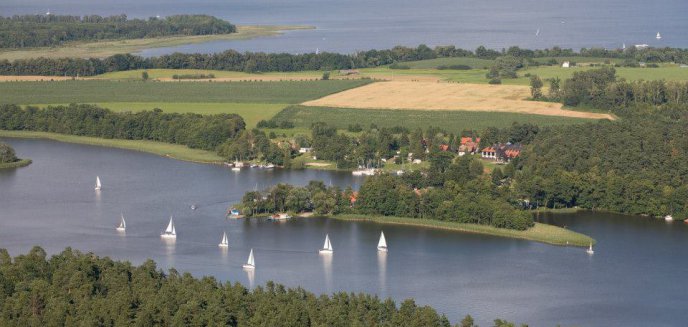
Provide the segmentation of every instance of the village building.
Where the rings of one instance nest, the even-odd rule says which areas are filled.
[[[476,138],[475,141],[473,138],[469,137],[462,137],[460,141],[461,143],[458,149],[458,156],[462,156],[466,154],[475,154],[478,150],[479,148],[480,138]]]
[[[492,146],[487,147],[481,150],[481,158],[488,160],[492,160],[498,163],[508,163],[514,158],[518,157],[522,149],[522,144],[499,143]]]

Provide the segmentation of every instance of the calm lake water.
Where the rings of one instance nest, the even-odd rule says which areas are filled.
[[[205,275],[255,286],[271,280],[291,286],[301,286],[316,293],[341,291],[373,293],[398,300],[413,297],[420,304],[432,305],[456,323],[465,314],[473,315],[482,327],[498,317],[528,323],[532,326],[680,326],[687,320],[688,288],[684,280],[688,272],[688,226],[678,222],[667,224],[662,221],[616,215],[585,213],[542,217],[548,221],[594,236],[599,242],[594,256],[588,256],[582,249],[551,246],[532,242],[419,228],[346,222],[314,218],[277,223],[258,220],[226,220],[223,215],[229,203],[238,201],[244,191],[283,182],[304,184],[312,178],[343,186],[359,184],[361,180],[346,174],[313,171],[245,170],[235,173],[223,167],[182,162],[137,152],[40,140],[6,139],[21,156],[33,159],[34,163],[26,168],[0,171],[0,245],[14,255],[25,253],[34,245],[42,245],[51,255],[69,247],[139,264],[149,257],[165,269],[170,267],[199,276]],[[175,216],[178,237],[175,243],[165,243],[159,236],[171,215]],[[330,235],[335,252],[330,260],[317,254],[326,233]],[[257,268],[250,276],[240,268],[252,247],[255,252]],[[375,249],[380,232],[383,228],[390,248],[388,255],[379,255]],[[128,223],[126,235],[119,235],[114,229],[122,211]],[[223,231],[228,232],[230,248],[225,252],[217,247]],[[101,176],[104,187],[99,195],[93,190],[95,175]],[[193,212],[188,206],[196,202],[201,206]]]
[[[623,42],[628,45],[645,43],[654,46],[688,47],[688,41],[688,0],[579,0],[575,1],[531,0],[423,0],[251,0],[98,0],[2,0],[0,4],[0,12],[3,16],[17,14],[42,14],[49,10],[55,14],[126,14],[131,17],[145,18],[159,15],[188,14],[193,13],[214,15],[238,24],[295,24],[316,26],[317,30],[290,32],[283,36],[242,41],[225,41],[176,47],[146,50],[143,54],[149,56],[175,52],[214,52],[232,49],[243,51],[291,52],[296,53],[313,52],[318,48],[322,51],[350,53],[359,50],[391,48],[396,45],[416,46],[423,43],[431,46],[452,44],[463,48],[474,49],[480,45],[498,49],[514,45],[530,48],[543,48],[557,45],[570,48],[595,47],[620,48]],[[664,37],[659,41],[655,39],[657,31]]]

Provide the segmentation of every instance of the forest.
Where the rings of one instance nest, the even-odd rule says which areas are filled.
[[[146,20],[140,19],[128,19],[126,15],[103,17],[97,15],[81,16],[47,15],[25,15],[21,16],[0,17],[0,48],[55,47],[74,41],[88,41],[122,39],[135,39],[179,35],[203,35],[236,33],[236,27],[228,22],[211,16],[203,15],[178,15],[161,18],[153,17]]]
[[[41,247],[34,247],[28,253],[11,258],[6,249],[0,249],[0,325],[7,326],[276,326],[284,327],[321,326],[372,326],[447,327],[451,326],[447,318],[429,306],[419,306],[410,298],[397,305],[390,299],[381,299],[376,296],[343,292],[319,296],[299,288],[289,288],[270,282],[251,290],[237,283],[221,282],[212,277],[197,278],[187,273],[182,274],[171,268],[166,274],[150,259],[139,266],[96,256],[91,253],[83,253],[69,248],[49,258]],[[456,327],[475,327],[471,317],[467,315]],[[498,319],[494,321],[494,327],[514,327],[513,323]]]
[[[556,64],[556,57],[592,56],[606,58],[621,58],[639,62],[658,63],[663,62],[688,63],[688,50],[673,48],[656,48],[640,49],[630,48],[625,50],[583,49],[577,52],[570,49],[555,48],[540,50],[530,50],[513,47],[500,51],[479,47],[475,51],[460,49],[453,46],[440,46],[433,48],[423,45],[414,48],[399,46],[390,49],[361,51],[351,54],[327,53],[329,52],[299,54],[248,52],[243,53],[232,50],[211,54],[189,54],[177,53],[155,57],[145,58],[128,54],[120,54],[102,59],[60,58],[55,59],[39,58],[24,59],[12,61],[4,60],[0,61],[0,75],[86,76],[91,76],[110,72],[140,69],[193,69],[253,72],[328,70],[377,67],[401,62],[450,57],[467,57],[493,60],[502,57],[500,61],[501,73],[497,70],[497,75],[512,76],[511,71],[504,69],[516,65],[543,65],[535,58],[548,58],[555,61],[546,64]]]
[[[204,115],[189,113],[182,114],[176,113],[164,113],[159,109],[148,111],[116,113],[110,110],[87,104],[72,104],[68,106],[52,106],[41,108],[29,106],[25,108],[15,105],[0,105],[0,130],[19,130],[49,132],[82,136],[134,140],[147,140],[186,145],[191,148],[214,150],[219,146],[236,138],[245,128],[245,122],[240,116],[233,114]]]

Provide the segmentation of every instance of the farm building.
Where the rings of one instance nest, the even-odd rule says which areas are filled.
[[[480,139],[481,138],[477,138],[474,140],[473,138],[469,137],[462,137],[460,143],[461,141],[461,143],[458,149],[458,156],[462,156],[468,153],[472,154],[476,153],[479,147]]]

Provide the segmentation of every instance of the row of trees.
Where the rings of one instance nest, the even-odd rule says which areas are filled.
[[[222,283],[211,277],[195,278],[187,273],[182,274],[173,269],[166,273],[158,269],[151,259],[139,266],[82,253],[68,248],[61,253],[49,258],[43,249],[35,247],[26,254],[11,258],[5,249],[0,249],[0,325],[7,326],[221,326],[373,326],[450,327],[449,319],[427,306],[419,306],[411,299],[405,300],[398,306],[390,299],[383,300],[367,294],[341,293],[317,296],[300,288],[290,289],[272,282],[251,291],[240,284]],[[468,315],[457,327],[474,327],[473,319]],[[494,327],[506,327],[515,325],[501,320],[495,320]]]
[[[204,115],[189,113],[182,114],[176,113],[164,113],[159,109],[148,111],[118,113],[94,105],[82,104],[72,104],[68,106],[50,106],[46,108],[31,107],[23,108],[16,105],[0,105],[0,129],[50,132],[73,135],[132,140],[149,140],[186,145],[192,148],[214,150],[223,143],[233,140],[238,137],[245,128],[245,122],[241,117],[235,114]]]
[[[54,59],[38,58],[0,61],[0,75],[27,75],[34,74],[60,76],[90,76],[108,72],[138,69],[198,69],[255,72],[280,71],[328,70],[375,67],[401,62],[446,57],[472,57],[484,59],[499,59],[490,75],[495,78],[515,76],[515,70],[529,64],[537,64],[532,58],[551,56],[563,56],[592,55],[611,58],[629,58],[635,60],[649,62],[669,62],[688,63],[688,50],[671,48],[617,51],[602,50],[596,51],[582,49],[579,53],[563,49],[529,50],[512,47],[507,50],[498,51],[480,47],[474,51],[459,49],[452,46],[442,46],[432,49],[423,44],[415,48],[398,46],[391,49],[362,51],[351,54],[343,54],[322,52],[318,54],[312,53],[304,54],[239,52],[232,50],[211,54],[189,54],[177,53],[156,57],[146,58],[130,55],[116,55],[103,59],[58,58]]]
[[[236,27],[228,22],[211,16],[203,15],[177,15],[164,18],[134,19],[127,19],[126,15],[103,17],[95,15],[86,16],[27,15],[25,16],[0,17],[0,48],[50,47],[59,46],[71,41],[88,41],[110,39],[135,39],[177,35],[202,35],[236,33]]]

